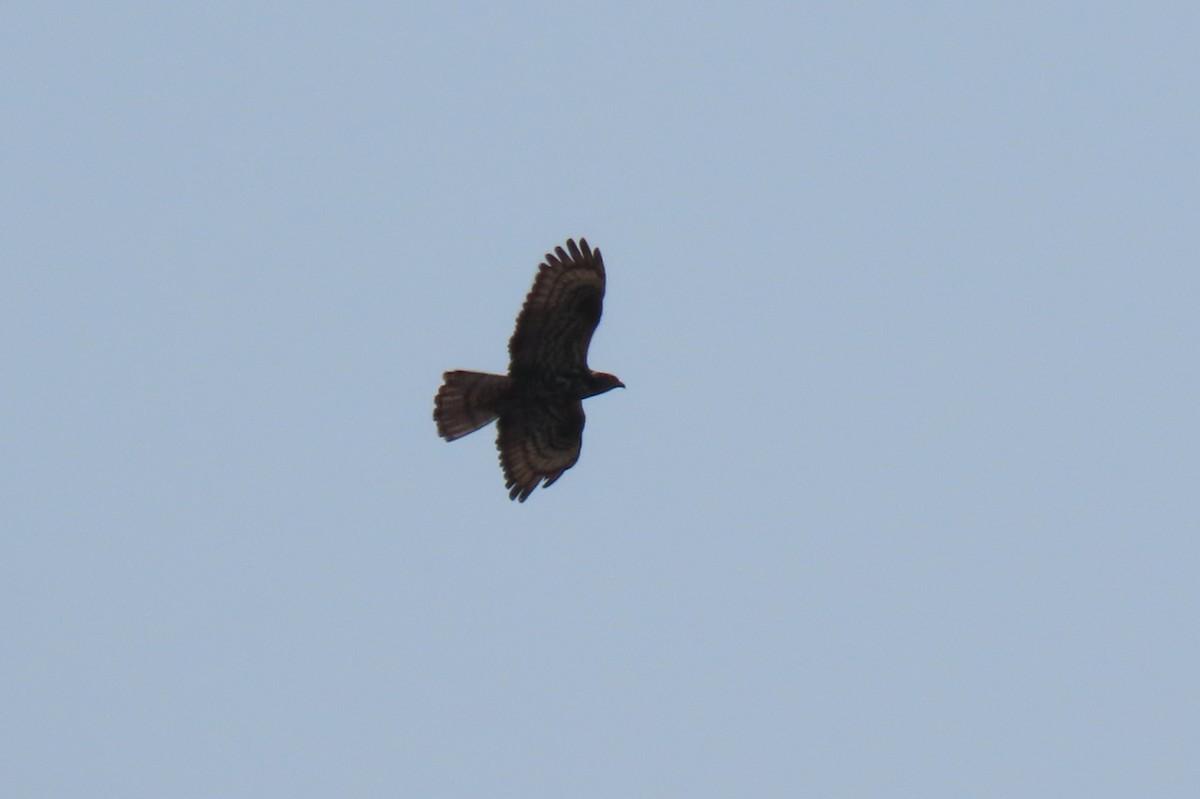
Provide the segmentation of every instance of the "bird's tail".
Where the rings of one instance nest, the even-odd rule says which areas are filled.
[[[447,441],[453,441],[479,429],[498,417],[500,405],[507,395],[512,381],[508,376],[460,370],[444,373],[444,382],[437,393],[433,417],[437,425],[437,433]]]

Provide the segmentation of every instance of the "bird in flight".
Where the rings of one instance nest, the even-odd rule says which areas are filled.
[[[625,385],[614,375],[590,370],[586,362],[589,343],[601,316],[606,277],[601,253],[581,238],[547,253],[517,319],[509,345],[510,363],[507,375],[458,370],[445,372],[435,399],[434,417],[439,435],[447,441],[457,440],[497,419],[497,447],[510,498],[524,502],[539,484],[547,488],[579,459],[585,417],[582,400]]]

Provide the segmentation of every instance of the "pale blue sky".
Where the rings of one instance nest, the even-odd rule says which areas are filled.
[[[1200,423],[1200,269],[1200,13],[1192,3],[453,4],[241,3],[17,3],[0,28],[2,463],[0,467],[0,795],[7,797],[1108,797],[1200,796]],[[441,370],[505,368],[507,339],[542,252],[580,234],[604,251],[611,284],[590,361],[630,386],[589,401],[582,461],[521,506],[507,500],[490,430],[446,445],[429,418]]]

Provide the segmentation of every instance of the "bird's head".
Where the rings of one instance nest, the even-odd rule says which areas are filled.
[[[591,372],[589,383],[590,383],[588,396],[595,396],[615,388],[625,388],[624,383],[614,375],[601,372]]]

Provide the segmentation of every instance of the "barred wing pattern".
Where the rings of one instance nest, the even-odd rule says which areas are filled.
[[[568,403],[531,405],[499,417],[497,444],[510,498],[524,502],[539,484],[548,487],[579,459],[585,417],[581,400]]]
[[[548,376],[588,372],[587,353],[592,335],[600,320],[606,280],[604,265],[599,249],[592,250],[584,238],[578,244],[568,239],[566,250],[558,246],[554,253],[547,253],[517,320],[515,331],[509,342],[510,374]]]

